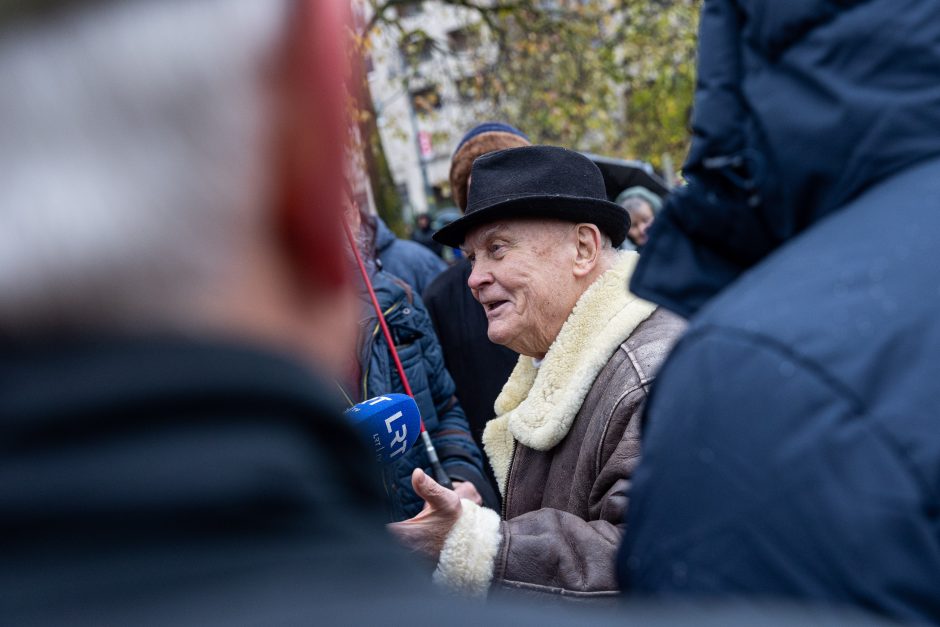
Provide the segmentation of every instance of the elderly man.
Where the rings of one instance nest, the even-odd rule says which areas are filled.
[[[484,595],[491,586],[583,598],[596,598],[617,594],[614,558],[621,536],[632,471],[639,459],[639,414],[656,370],[684,326],[681,320],[630,294],[626,287],[638,255],[615,251],[627,234],[629,220],[623,208],[606,200],[602,174],[586,157],[558,147],[536,146],[499,151],[479,158],[473,165],[467,215],[435,234],[445,245],[461,245],[474,266],[468,284],[487,314],[489,338],[522,354],[496,403],[496,417],[486,428],[483,441],[504,499],[502,516],[464,500],[416,470],[414,486],[428,501],[423,513],[391,528],[406,544],[438,559],[436,580],[471,594]]]

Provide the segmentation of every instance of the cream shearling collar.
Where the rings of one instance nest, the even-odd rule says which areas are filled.
[[[627,285],[638,259],[636,252],[621,252],[613,267],[602,274],[582,295],[537,369],[530,358],[522,355],[495,403],[496,417],[488,422],[483,435],[483,443],[501,491],[504,495],[515,440],[534,450],[548,451],[564,439],[595,379],[620,344],[628,338],[635,328],[652,314],[656,306],[628,292]]]

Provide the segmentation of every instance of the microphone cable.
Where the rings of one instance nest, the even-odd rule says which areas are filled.
[[[393,339],[377,298],[370,278],[348,221],[344,219],[343,224],[348,242],[353,252],[379,322],[393,359],[394,363],[407,395],[414,398],[413,392],[396,349]],[[420,425],[420,437],[431,464],[435,480],[441,485],[449,489],[453,489],[453,484],[441,464],[435,448],[426,429],[423,419],[419,413]]]

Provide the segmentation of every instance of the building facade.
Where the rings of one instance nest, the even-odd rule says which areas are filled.
[[[449,180],[450,157],[462,135],[473,125],[493,117],[492,107],[489,103],[486,67],[496,61],[497,46],[488,40],[477,13],[462,8],[435,2],[423,2],[391,9],[398,12],[392,25],[380,24],[371,35],[371,47],[366,69],[381,138],[393,178],[405,205],[405,218],[411,220],[417,214],[451,207]],[[409,38],[401,33],[413,33]]]

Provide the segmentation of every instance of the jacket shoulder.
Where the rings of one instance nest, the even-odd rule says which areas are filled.
[[[653,314],[637,327],[634,331],[621,345],[620,350],[626,354],[627,360],[638,373],[640,385],[646,385],[650,383],[680,337],[685,331],[687,324],[684,319],[660,307],[655,310]]]
[[[403,261],[411,264],[418,263],[436,269],[440,271],[447,267],[447,264],[430,250],[424,246],[416,242],[409,240],[395,239],[388,247],[384,249],[382,254],[396,261]]]
[[[601,458],[607,459],[624,435],[625,430],[640,413],[647,396],[648,387],[686,326],[683,319],[663,309],[659,308],[635,329],[610,357],[607,363],[595,379],[580,411],[593,416],[605,416],[601,426],[604,430]]]
[[[413,300],[413,293],[411,288],[404,280],[397,276],[386,270],[380,270],[373,273],[370,278],[377,299],[382,308],[386,309],[395,303],[403,299]]]
[[[687,326],[685,320],[659,307],[621,343],[594,380],[582,407],[602,408],[604,413],[611,415],[628,397],[637,396],[633,392],[646,388],[652,381],[660,367]]]

